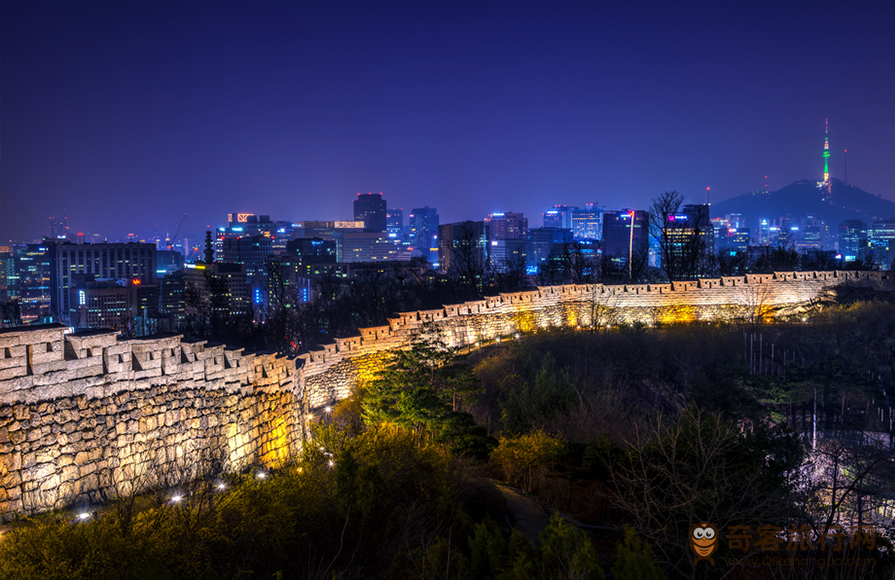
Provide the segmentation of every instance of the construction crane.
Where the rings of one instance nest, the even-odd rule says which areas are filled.
[[[186,217],[187,213],[184,214],[172,240],[171,238],[167,240],[167,250],[173,250],[173,242],[175,242],[177,237]]]

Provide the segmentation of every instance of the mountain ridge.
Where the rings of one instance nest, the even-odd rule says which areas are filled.
[[[798,221],[808,215],[824,219],[831,231],[838,227],[839,223],[851,219],[860,219],[869,225],[874,220],[895,217],[895,202],[890,201],[852,185],[833,178],[829,190],[819,188],[816,181],[806,180],[797,181],[776,191],[748,193],[713,204],[711,210],[711,217],[723,217],[728,214],[740,213],[744,227],[758,228],[761,219],[775,219],[786,216]]]

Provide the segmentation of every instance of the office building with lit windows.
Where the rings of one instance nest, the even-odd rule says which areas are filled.
[[[438,255],[438,247],[437,238],[440,219],[436,208],[427,206],[420,208],[414,208],[409,215],[409,229],[408,236],[413,256],[423,256],[430,262],[436,262]]]
[[[387,230],[387,201],[383,199],[381,193],[376,194],[372,193],[363,194],[357,193],[357,199],[353,202],[354,216],[355,221],[363,221],[365,231],[385,233]]]
[[[51,243],[52,269],[53,304],[51,309],[62,318],[62,322],[68,323],[79,307],[78,303],[72,303],[70,293],[73,276],[81,274],[91,274],[94,280],[136,280],[145,285],[155,285],[157,281],[157,264],[156,245],[148,243],[129,243],[117,244],[109,243],[91,244]]]
[[[506,240],[525,239],[528,232],[528,221],[522,213],[504,212],[506,213],[493,213],[484,219],[484,222],[489,225],[490,241],[501,240]]]
[[[649,212],[642,210],[635,210],[626,209],[619,211],[604,212],[603,221],[602,252],[605,257],[627,261],[631,252],[646,254],[649,249]]]

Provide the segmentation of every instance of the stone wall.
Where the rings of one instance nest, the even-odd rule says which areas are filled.
[[[374,375],[393,349],[406,348],[423,327],[429,327],[449,345],[464,346],[548,327],[570,327],[638,322],[649,324],[677,321],[746,319],[796,313],[832,287],[845,282],[878,283],[887,279],[886,273],[822,272],[818,273],[782,273],[654,285],[567,285],[507,294],[426,311],[400,313],[385,326],[361,329],[358,336],[342,338],[293,358],[271,353],[248,353],[219,344],[185,340],[178,335],[131,339],[118,338],[113,331],[91,331],[71,334],[61,325],[0,330],[0,518],[104,500],[118,493],[185,480],[201,472],[241,469],[252,464],[274,466],[296,452],[305,439],[308,413],[346,397],[358,379]]]
[[[114,331],[93,331],[71,334],[61,324],[0,330],[0,517],[6,518],[79,503],[86,504],[157,485],[169,485],[208,471],[239,469],[251,464],[275,465],[297,451],[302,441],[302,381],[297,358],[274,354],[248,353],[219,344],[184,341],[179,335],[126,340],[117,338]]]
[[[844,283],[879,284],[888,282],[888,272],[782,272],[663,284],[597,285],[573,285],[542,287],[530,291],[505,294],[428,311],[400,313],[385,326],[361,329],[359,336],[340,339],[302,355],[305,381],[311,408],[320,407],[345,397],[359,378],[371,376],[389,350],[407,347],[425,325],[450,346],[465,346],[550,327],[585,327],[635,323],[654,324],[678,322],[730,320],[750,321],[796,315],[823,296],[829,289]]]

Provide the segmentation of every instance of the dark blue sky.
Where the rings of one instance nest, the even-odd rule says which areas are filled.
[[[520,3],[415,1],[403,4],[315,2],[121,2],[4,0],[0,17],[0,149],[0,240],[31,238],[47,232],[47,217],[66,211],[71,229],[114,237],[159,225],[174,229],[185,211],[187,233],[222,224],[230,210],[269,214],[275,219],[345,219],[357,192],[382,191],[393,207],[437,206],[443,222],[482,217],[491,211],[523,211],[535,227],[548,205],[596,201],[610,208],[647,205],[655,195],[673,188],[700,202],[711,185],[714,201],[762,188],[766,174],[772,190],[801,178],[820,178],[824,119],[829,117],[833,176],[842,177],[842,149],[849,149],[849,181],[868,191],[895,199],[891,170],[895,151],[895,3],[703,3]]]

